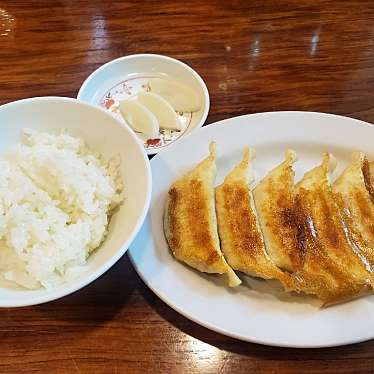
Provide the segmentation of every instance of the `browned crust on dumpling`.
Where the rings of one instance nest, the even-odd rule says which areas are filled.
[[[296,189],[299,219],[299,228],[304,234],[303,240],[299,242],[303,256],[303,264],[292,276],[299,282],[298,290],[315,294],[326,303],[334,303],[353,298],[366,292],[371,289],[372,275],[366,266],[365,259],[351,244],[344,228],[341,215],[327,178],[327,174],[331,156],[326,154],[322,165],[309,171],[298,184]]]
[[[168,193],[164,215],[164,230],[166,239],[173,254],[177,259],[202,272],[222,274],[227,274],[230,286],[240,285],[240,280],[226,262],[220,249],[215,209],[214,182],[216,172],[214,147],[211,146],[209,156],[188,173],[174,182]]]
[[[362,252],[368,259],[372,266],[374,265],[374,214],[373,187],[371,184],[371,180],[369,164],[364,153],[355,151],[352,155],[352,162],[342,173],[333,185],[333,191],[345,223],[348,229],[352,241],[359,247]]]
[[[180,250],[183,245],[183,241],[188,237],[188,245],[194,249],[190,257],[197,261],[201,261],[205,269],[220,261],[221,257],[218,253],[214,236],[209,233],[210,219],[208,204],[201,181],[193,179],[180,186],[171,188],[168,195],[169,199],[167,214],[169,224],[167,232],[169,245],[174,254],[177,258],[182,256],[182,260],[186,262],[191,259],[184,257],[189,254]],[[224,266],[221,271],[224,272],[226,268]],[[184,193],[184,189],[190,193]]]
[[[248,184],[248,167],[249,159],[248,150],[246,150],[243,161],[236,166],[228,175],[225,180],[220,186],[216,188],[216,203],[219,233],[221,241],[222,250],[228,263],[236,270],[241,271],[249,275],[269,279],[278,279],[283,281],[286,275],[275,266],[266,253],[264,243],[252,205],[250,190]]]
[[[292,166],[296,158],[293,151],[287,150],[285,161],[268,173],[265,177],[256,187],[253,192],[257,212],[262,232],[264,236],[267,252],[274,263],[281,268],[292,272],[298,265],[299,261],[299,253],[297,249],[297,231],[294,212],[294,172]]]

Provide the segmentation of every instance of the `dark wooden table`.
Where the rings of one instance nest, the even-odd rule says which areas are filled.
[[[75,97],[82,82],[93,70],[111,59],[129,54],[150,52],[168,55],[185,61],[199,72],[208,85],[211,97],[211,109],[207,123],[247,113],[278,110],[304,110],[336,113],[374,122],[374,1],[269,0],[255,1],[143,1],[9,1],[0,1],[0,103],[33,96],[54,95]],[[267,373],[374,372],[374,341],[339,348],[304,350],[275,348],[240,342],[212,332],[193,323],[173,311],[147,289],[132,268],[126,255],[107,273],[88,287],[64,299],[35,307],[0,310],[0,373],[38,372],[51,373]]]

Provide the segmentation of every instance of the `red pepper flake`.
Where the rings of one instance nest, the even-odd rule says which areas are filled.
[[[106,109],[110,109],[110,107],[114,104],[114,100],[112,99],[105,99],[104,104],[104,105]]]
[[[157,146],[161,145],[161,139],[157,138],[158,139],[148,139],[146,143],[147,143],[147,146]]]

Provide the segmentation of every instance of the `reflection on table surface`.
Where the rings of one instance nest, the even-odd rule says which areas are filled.
[[[0,104],[27,97],[50,95],[75,97],[84,79],[99,66],[112,59],[134,53],[159,53],[181,59],[198,71],[208,86],[211,98],[211,108],[207,123],[242,114],[279,110],[304,110],[338,113],[374,123],[374,1],[345,2],[316,0],[287,1],[283,0],[218,2],[192,0],[188,2],[162,1],[58,1],[54,2],[9,0],[0,2]],[[237,341],[212,332],[184,318],[160,301],[139,279],[125,255],[116,266],[87,288],[56,302],[28,308],[0,310],[0,372],[17,373],[34,371],[60,373],[80,372],[117,373],[230,373],[269,372],[274,373],[365,372],[373,372],[373,342],[338,348],[318,350],[300,350],[265,347]]]

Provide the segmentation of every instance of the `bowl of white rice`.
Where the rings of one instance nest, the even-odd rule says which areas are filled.
[[[74,99],[57,97],[41,97],[17,101],[0,106],[0,307],[11,307],[32,305],[54,300],[69,294],[87,285],[105,272],[124,254],[141,227],[149,207],[151,191],[151,175],[149,162],[143,147],[132,130],[102,109]]]

